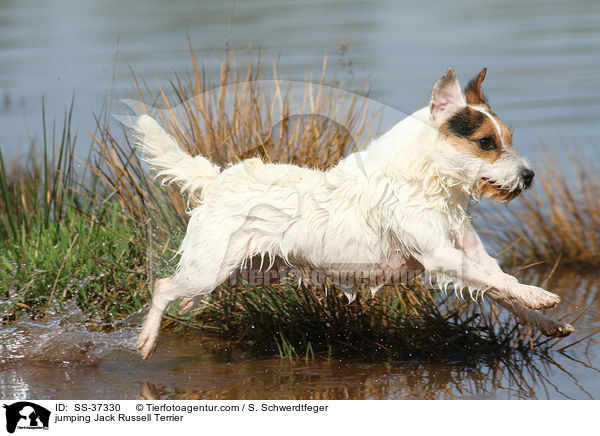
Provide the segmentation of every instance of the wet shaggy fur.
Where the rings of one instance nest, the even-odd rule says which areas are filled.
[[[483,195],[507,202],[529,187],[533,173],[529,165],[513,148],[511,133],[489,108],[481,90],[485,69],[468,85],[465,96],[461,90],[454,72],[451,68],[434,86],[430,106],[410,115],[361,151],[349,155],[327,171],[299,167],[294,165],[266,163],[255,157],[221,169],[203,156],[190,156],[148,115],[139,116],[135,129],[136,142],[144,158],[166,183],[175,183],[193,200],[187,232],[181,245],[179,264],[174,274],[155,283],[152,304],[138,339],[138,347],[143,358],[148,358],[156,347],[163,312],[171,301],[181,298],[180,310],[189,310],[198,298],[212,291],[251,257],[260,256],[271,261],[277,257],[293,265],[334,274],[339,270],[391,272],[417,268],[423,270],[445,289],[450,283],[457,289],[468,289],[472,295],[486,295],[517,315],[522,323],[532,324],[548,335],[565,336],[574,330],[570,325],[547,318],[538,310],[558,304],[559,296],[538,287],[523,284],[502,271],[495,259],[489,256],[472,226],[468,208],[471,197]],[[386,274],[374,274],[368,285],[373,292],[385,284]],[[350,286],[342,290],[352,299],[356,289]],[[482,144],[491,144],[487,138],[493,138],[494,149],[484,149]]]

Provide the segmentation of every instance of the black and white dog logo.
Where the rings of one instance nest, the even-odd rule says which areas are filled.
[[[31,402],[21,401],[23,402],[17,402],[10,405],[4,405],[6,416],[6,428],[9,433],[14,433],[17,428],[22,429],[48,429],[49,421],[51,412],[43,407]]]

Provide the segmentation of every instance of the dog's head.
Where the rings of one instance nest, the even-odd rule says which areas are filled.
[[[512,142],[512,132],[490,108],[481,88],[482,82],[486,74],[486,67],[468,83],[463,94],[453,69],[451,67],[434,86],[430,106],[431,114],[434,124],[444,139],[444,146],[451,147],[463,157],[466,169],[460,171],[464,174],[469,174],[470,190],[475,194],[480,194],[488,198],[506,202],[512,200],[531,185],[534,175],[529,163],[514,150]]]

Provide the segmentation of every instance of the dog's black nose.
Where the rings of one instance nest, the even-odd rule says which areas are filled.
[[[530,169],[525,168],[521,170],[521,176],[523,180],[525,190],[526,189],[528,189],[531,185],[532,182],[535,175],[534,171]]]

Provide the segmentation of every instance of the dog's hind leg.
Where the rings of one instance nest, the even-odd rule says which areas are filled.
[[[564,337],[574,332],[574,328],[570,324],[548,318],[539,311],[530,309],[518,302],[507,298],[505,294],[497,291],[496,289],[490,289],[485,294],[493,299],[498,304],[516,315],[519,319],[520,323],[524,325],[528,324],[540,329],[544,335],[554,337]]]
[[[180,296],[176,291],[172,278],[164,278],[156,281],[154,287],[154,293],[149,311],[137,340],[137,345],[140,353],[143,359],[147,359],[152,353],[156,347],[161,322],[163,314],[170,302],[175,300]]]
[[[181,268],[170,278],[157,280],[154,287],[154,293],[151,306],[137,341],[137,345],[142,358],[147,359],[152,353],[156,347],[162,317],[164,312],[172,301],[183,297],[183,309],[191,310],[194,304],[203,296],[212,292],[215,288],[226,280],[240,264],[239,250],[226,250],[227,244],[223,241],[217,241],[212,245],[213,241],[204,240],[205,247],[224,247],[211,251],[199,252],[194,250],[184,251],[180,264]]]
[[[193,306],[188,303],[194,303],[203,296],[211,292],[228,277],[235,269],[236,265],[227,263],[216,272],[208,268],[196,268],[180,271],[170,278],[161,279],[156,281],[151,306],[137,341],[137,345],[143,359],[147,359],[152,353],[156,347],[162,317],[169,304],[176,299],[183,297],[189,310]]]
[[[178,273],[173,277],[157,280],[154,287],[154,294],[152,300],[151,306],[140,333],[138,337],[137,344],[139,351],[143,359],[147,359],[152,353],[156,347],[163,313],[171,302],[179,298],[184,297],[184,302],[189,312],[195,303],[203,296],[211,292],[231,274],[234,268],[232,267],[225,269],[221,268],[219,274],[215,276],[206,271],[198,270],[188,271],[184,274]],[[205,279],[210,276],[212,279]]]

